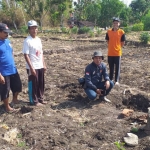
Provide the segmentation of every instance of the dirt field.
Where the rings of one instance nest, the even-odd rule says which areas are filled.
[[[25,66],[25,62],[22,53],[22,46],[23,38],[12,38],[11,40],[13,44],[15,60],[22,81],[23,89],[19,96],[20,104],[15,105],[15,108],[20,108],[17,113],[11,114],[5,113],[2,102],[0,108],[0,131],[1,135],[0,146],[0,150],[20,150],[24,149],[31,150],[118,150],[117,146],[113,143],[118,142],[122,143],[126,133],[131,132],[132,127],[131,123],[137,122],[137,127],[145,125],[138,117],[147,114],[149,105],[150,97],[150,45],[145,46],[129,40],[135,40],[127,37],[127,44],[124,46],[121,67],[120,87],[114,87],[108,97],[113,103],[107,103],[98,99],[89,104],[87,102],[87,98],[83,90],[78,83],[77,79],[83,76],[85,67],[88,64],[92,61],[91,56],[96,49],[101,49],[105,58],[104,62],[107,64],[107,45],[104,39],[104,34],[101,37],[94,39],[79,37],[75,39],[58,36],[59,40],[54,36],[48,37],[42,37],[43,48],[47,67],[47,72],[45,76],[46,83],[45,86],[45,99],[48,103],[45,107],[37,108],[29,105],[27,83],[27,76]],[[143,130],[139,130],[134,134],[138,135],[139,143],[136,147],[131,147],[124,145],[125,150],[150,150],[150,138]],[[120,114],[124,108],[129,108],[134,110],[134,114],[129,117],[121,117]],[[5,141],[6,133],[12,130],[16,132],[11,136],[11,140]],[[17,138],[13,135],[17,133]]]

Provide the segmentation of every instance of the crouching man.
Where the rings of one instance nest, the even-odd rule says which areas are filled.
[[[106,94],[107,96],[111,90],[112,89],[114,85],[112,81],[109,78],[109,77],[107,73],[106,66],[102,61],[104,58],[101,51],[95,51],[92,57],[93,61],[93,62],[86,67],[85,72],[85,83],[84,88],[85,92],[90,100],[94,100],[97,96],[98,94],[100,98],[100,99],[104,100],[108,102],[112,102],[106,98]]]

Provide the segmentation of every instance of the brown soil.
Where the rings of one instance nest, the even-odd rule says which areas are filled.
[[[135,44],[135,42],[127,42],[127,45],[123,47],[123,52],[121,70],[120,87],[114,87],[108,97],[113,103],[106,103],[97,99],[88,105],[88,100],[83,90],[76,79],[83,76],[85,66],[92,61],[91,56],[96,49],[101,48],[105,58],[104,62],[107,64],[107,44],[102,38],[92,39],[84,38],[76,40],[68,39],[64,37],[59,40],[56,38],[43,37],[42,40],[44,53],[47,66],[47,72],[45,76],[46,81],[45,88],[45,99],[48,103],[45,107],[37,108],[28,104],[27,76],[25,66],[25,61],[21,52],[22,46],[23,38],[15,38],[11,39],[13,45],[16,64],[22,81],[23,91],[19,96],[21,102],[14,107],[21,108],[18,112],[11,114],[4,113],[3,105],[0,106],[0,124],[6,123],[10,129],[17,128],[19,131],[19,135],[16,143],[12,144],[2,139],[7,130],[1,127],[0,130],[1,135],[0,146],[0,150],[7,150],[5,149],[16,150],[26,149],[33,150],[116,150],[118,149],[114,143],[118,141],[123,142],[123,138],[127,133],[131,131],[131,127],[130,123],[137,122],[138,126],[146,124],[137,120],[137,117],[146,114],[150,99],[150,65],[149,61],[150,57],[150,46],[146,45]],[[144,131],[140,130],[136,133],[139,139],[139,145],[135,147],[123,146],[127,150],[149,150],[150,148],[149,136]],[[120,114],[124,108],[129,108],[135,110],[132,116],[124,118],[120,116]]]

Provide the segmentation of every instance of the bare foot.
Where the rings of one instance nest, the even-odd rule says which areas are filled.
[[[47,102],[45,101],[43,101],[39,103],[43,104],[47,104]]]
[[[41,103],[38,103],[34,105],[40,107],[41,106],[45,106]]]

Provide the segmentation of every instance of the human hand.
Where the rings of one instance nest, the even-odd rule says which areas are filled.
[[[5,84],[5,79],[0,73],[0,82],[1,84]]]
[[[106,90],[109,89],[110,85],[110,81],[106,81],[105,84]]]
[[[100,89],[97,89],[96,92],[97,94],[102,95],[103,95],[102,92],[104,90]]]
[[[48,67],[44,66],[44,72],[46,72],[47,68]]]
[[[36,76],[36,72],[35,69],[31,68],[33,69],[29,69],[31,70],[31,74],[35,76]]]

